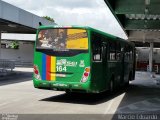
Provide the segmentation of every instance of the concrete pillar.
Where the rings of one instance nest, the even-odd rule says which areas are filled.
[[[152,41],[150,44],[150,46],[149,59],[149,69],[151,73],[153,70],[153,46],[154,48],[153,44],[154,45]]]

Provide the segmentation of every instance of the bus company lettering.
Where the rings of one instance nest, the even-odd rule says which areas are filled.
[[[72,61],[68,61],[65,59],[60,59],[62,60],[57,60],[57,61],[56,65],[59,66],[64,66],[77,67],[77,62]]]

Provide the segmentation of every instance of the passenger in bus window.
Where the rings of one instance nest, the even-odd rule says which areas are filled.
[[[65,44],[66,38],[64,32],[65,31],[61,31],[59,34],[59,38],[58,41],[61,48],[65,48]]]

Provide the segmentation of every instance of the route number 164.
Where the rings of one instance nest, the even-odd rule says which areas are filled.
[[[56,70],[57,72],[61,72],[65,71],[66,73],[67,69],[68,68],[60,66],[56,66]]]

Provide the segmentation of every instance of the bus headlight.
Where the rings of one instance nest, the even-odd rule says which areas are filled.
[[[39,71],[38,66],[34,65],[34,77],[39,80],[41,80],[41,77]]]
[[[86,82],[89,76],[90,72],[90,67],[86,67],[82,77],[81,82],[84,82],[82,83]]]

